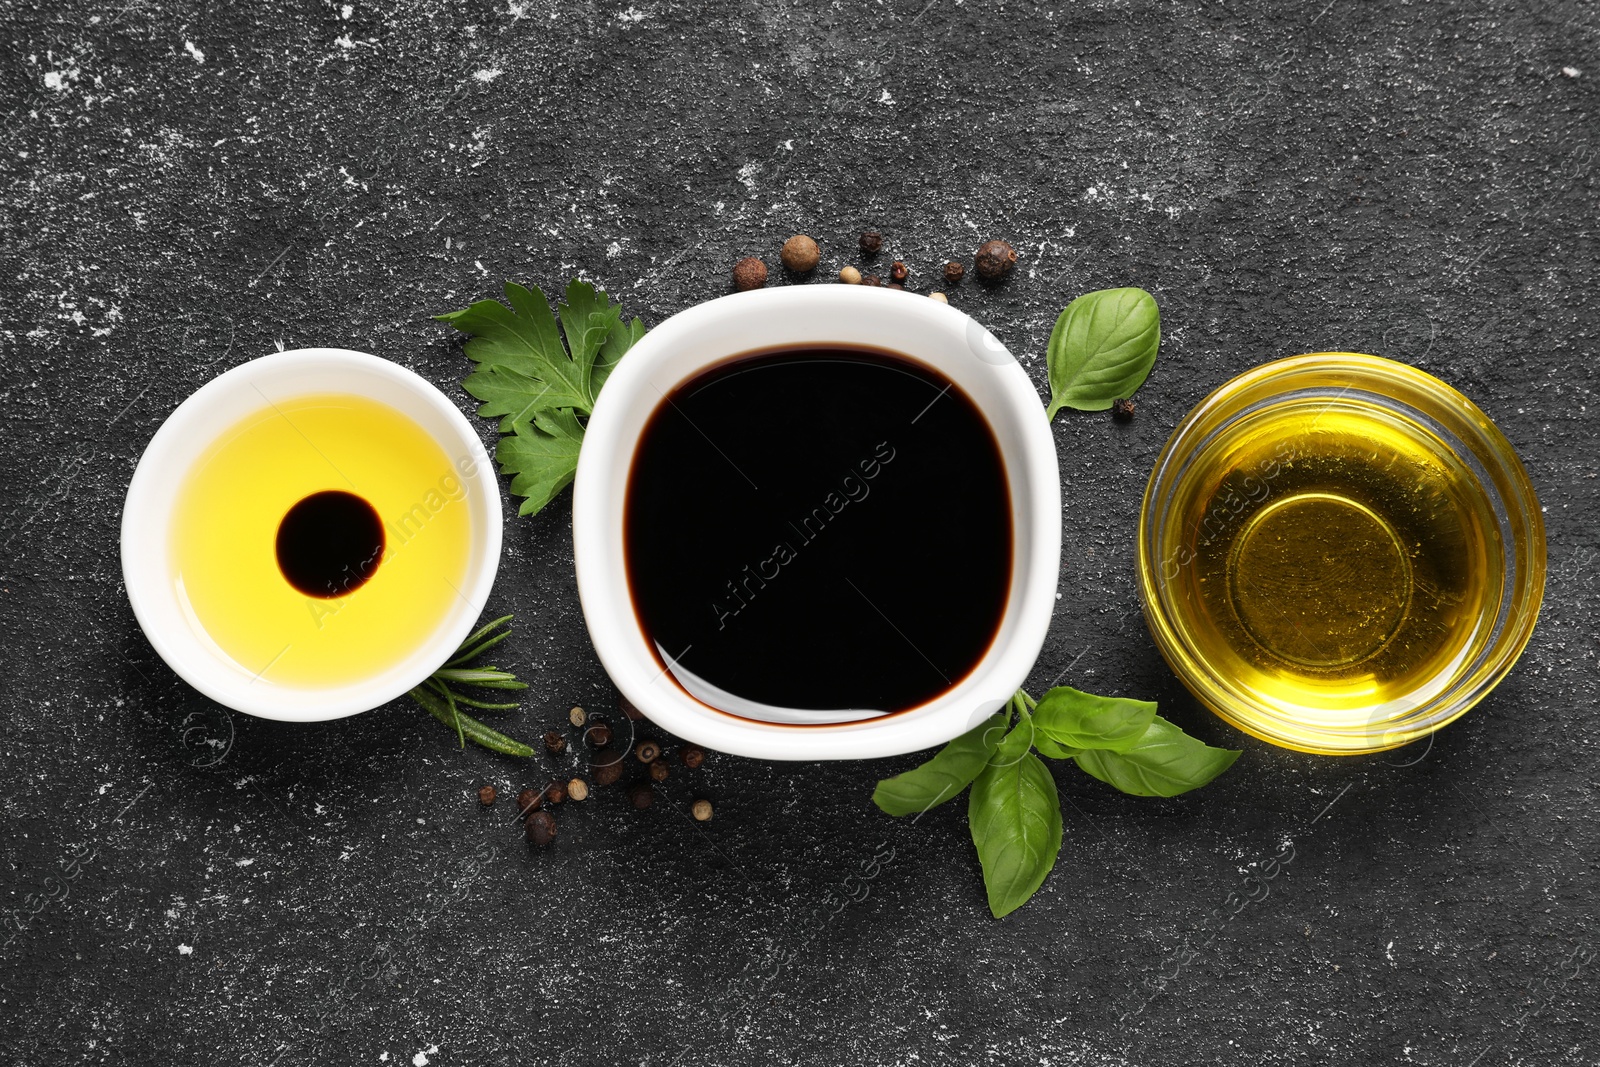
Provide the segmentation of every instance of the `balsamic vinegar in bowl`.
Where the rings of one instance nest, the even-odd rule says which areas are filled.
[[[985,657],[1006,610],[1012,570],[1012,510],[1005,468],[993,430],[971,399],[955,383],[921,362],[883,349],[836,344],[759,349],[713,364],[665,393],[638,438],[627,481],[623,538],[627,581],[637,620],[666,672],[695,699],[725,712],[765,721],[820,724],[881,716],[919,707],[955,687]]]

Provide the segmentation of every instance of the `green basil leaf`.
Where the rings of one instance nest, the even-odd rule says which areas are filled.
[[[1062,745],[1052,740],[1043,733],[1036,730],[1033,740],[1033,746],[1041,755],[1055,759],[1068,759],[1073,758],[1080,754],[1082,750],[1077,748]]]
[[[1131,287],[1090,292],[1072,301],[1059,317],[1047,346],[1048,373],[1052,396],[1047,415],[1051,420],[1062,406],[1091,411],[1107,410],[1115,399],[1130,397],[1146,379],[1157,356],[1160,338],[1160,315],[1155,299],[1143,289]]]
[[[1043,736],[1060,745],[1073,748],[1124,751],[1138,743],[1156,717],[1157,705],[1153,702],[1098,696],[1063,686],[1051,689],[1040,699],[1034,712],[1034,724]]]
[[[879,782],[873,794],[873,802],[889,815],[898,816],[924,812],[958,795],[984,768],[1002,740],[1009,717],[1009,712],[1003,709],[972,730],[952,741],[930,760],[914,769]]]
[[[969,823],[983,872],[989,908],[995,917],[1003,917],[1027,901],[1037,890],[1055,864],[1062,840],[1062,818],[1054,780],[1045,764],[1032,752],[1025,752],[1014,762],[991,761],[975,779],[969,801]]]
[[[1151,725],[1135,746],[1123,752],[1087,751],[1075,757],[1078,766],[1087,773],[1125,793],[1144,796],[1171,797],[1205,785],[1233,764],[1241,751],[1211,747],[1185,733],[1177,726],[1157,715]]]

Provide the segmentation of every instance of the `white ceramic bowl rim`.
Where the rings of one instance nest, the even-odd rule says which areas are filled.
[[[347,716],[382,705],[416,687],[444,662],[476,625],[494,581],[501,551],[502,517],[499,490],[488,455],[470,423],[442,392],[412,371],[374,355],[344,349],[314,348],[273,353],[233,368],[202,386],[171,413],[149,442],[133,474],[124,503],[121,532],[121,559],[125,586],[137,620],[158,654],[192,687],[225,706],[259,717],[290,721],[317,721]],[[186,617],[175,588],[168,546],[173,503],[195,459],[226,429],[266,405],[316,393],[351,393],[385,403],[418,422],[442,448],[466,490],[462,501],[472,508],[472,546],[466,574],[453,608],[415,652],[371,679],[325,688],[290,687],[247,674],[213,650]]]
[[[987,329],[954,307],[901,292],[842,285],[792,286],[731,295],[686,310],[655,327],[630,351],[609,378],[588,424],[575,482],[573,529],[578,587],[589,631],[599,658],[621,693],[653,721],[680,737],[715,749],[756,758],[805,760],[879,757],[926,749],[962,734],[999,709],[1025,680],[1043,644],[1054,607],[1060,559],[1060,487],[1053,438],[1036,390],[1025,371]],[[760,721],[729,714],[693,698],[663,671],[634,613],[626,575],[622,522],[627,478],[638,437],[665,393],[705,368],[743,352],[793,344],[832,344],[879,347],[907,355],[956,382],[984,413],[998,441],[1010,488],[1013,525],[1012,581],[1007,607],[995,640],[976,668],[944,694],[914,709],[862,721],[801,725]]]

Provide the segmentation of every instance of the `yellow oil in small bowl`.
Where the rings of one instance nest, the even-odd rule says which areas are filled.
[[[179,491],[171,524],[169,550],[178,600],[192,627],[217,656],[247,674],[286,686],[325,687],[353,683],[379,674],[412,655],[451,612],[464,582],[473,531],[465,484],[442,448],[417,422],[388,405],[353,394],[311,394],[264,405],[225,431],[194,463]]]
[[[1544,533],[1538,500],[1514,451],[1493,423],[1466,398],[1436,378],[1401,363],[1354,353],[1316,353],[1268,363],[1231,380],[1200,403],[1178,426],[1156,464],[1145,495],[1139,533],[1140,587],[1147,623],[1166,660],[1198,699],[1231,724],[1272,743],[1310,753],[1353,754],[1393,748],[1424,736],[1468,711],[1508,672],[1531,635],[1542,597],[1545,569]]]

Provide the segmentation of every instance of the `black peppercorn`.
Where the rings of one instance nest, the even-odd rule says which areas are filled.
[[[600,748],[607,746],[612,741],[612,730],[608,723],[598,722],[589,727],[584,736],[587,743],[593,747]]]
[[[685,767],[691,770],[699,768],[705,761],[705,751],[696,745],[684,745],[680,751],[680,760]]]
[[[965,270],[963,263],[954,261],[950,261],[945,264],[943,273],[946,282],[951,285],[958,284],[964,276]]]
[[[661,754],[661,746],[653,740],[644,740],[639,743],[636,750],[636,756],[639,761],[648,764],[656,760]]]
[[[1010,273],[1017,261],[1017,251],[1003,240],[989,240],[980,246],[975,255],[975,265],[979,277],[987,281],[997,281]]]
[[[531,813],[537,811],[542,806],[543,794],[530,789],[524,789],[517,795],[517,807],[520,815],[525,817]]]
[[[1128,422],[1132,420],[1135,410],[1135,404],[1131,399],[1123,398],[1114,399],[1111,409],[1113,419],[1120,422]]]
[[[650,777],[653,781],[658,783],[666,781],[669,776],[669,769],[665,760],[658,758],[649,764],[648,770]]]
[[[557,835],[557,827],[556,820],[549,812],[537,811],[530,815],[525,824],[525,833],[529,841],[538,846],[542,847],[551,844]]]
[[[548,751],[555,755],[564,751],[566,747],[566,739],[562,734],[552,729],[544,735],[543,742]]]
[[[867,255],[875,255],[882,247],[882,235],[874,231],[863,231],[859,238],[859,245],[861,252]]]
[[[608,762],[591,764],[591,769],[596,785],[601,786],[609,786],[619,781],[623,773],[623,768],[621,756]]]
[[[909,270],[905,263],[897,260],[891,265],[890,276],[892,281],[900,283],[904,283],[908,278],[909,274]]]
[[[497,798],[497,789],[493,784],[482,786],[478,792],[478,798],[481,805],[485,807],[492,806],[495,802]]]
[[[630,787],[628,794],[630,803],[635,809],[642,810],[650,807],[653,802],[654,796],[653,790],[650,784],[646,782],[639,782]]]

